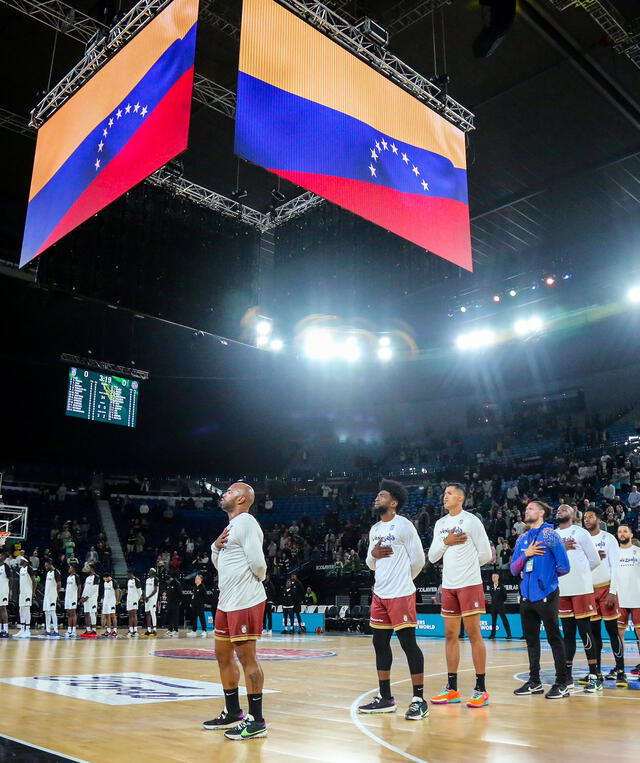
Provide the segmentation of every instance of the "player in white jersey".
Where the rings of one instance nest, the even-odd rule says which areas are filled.
[[[134,574],[132,570],[127,570],[127,577],[126,608],[128,616],[128,622],[129,630],[127,635],[130,639],[138,636],[138,609],[142,594],[141,586],[139,579]]]
[[[103,638],[117,638],[117,607],[120,602],[120,591],[115,580],[111,577],[110,573],[103,576],[102,587],[102,615],[104,619],[105,631],[102,635]]]
[[[0,638],[9,638],[8,609],[10,591],[11,569],[8,563],[9,555],[5,550],[0,549]]]
[[[45,579],[43,601],[42,608],[45,619],[45,629],[44,636],[55,638],[59,638],[58,627],[58,621],[56,609],[58,597],[61,586],[60,574],[54,567],[52,562],[48,560],[44,563],[45,575]]]
[[[416,599],[414,579],[424,567],[425,555],[417,530],[411,521],[398,513],[407,501],[407,492],[403,484],[390,480],[382,480],[373,506],[381,519],[370,528],[367,564],[375,574],[370,616],[379,685],[379,693],[372,701],[359,707],[359,713],[385,713],[397,711],[396,702],[391,693],[390,682],[392,659],[391,638],[394,630],[406,656],[413,687],[412,700],[404,717],[408,720],[422,720],[429,715],[428,705],[423,696],[424,672],[424,656],[416,641],[415,630],[417,626]]]
[[[624,642],[624,635],[628,625],[629,619],[631,619],[638,639],[638,649],[640,653],[640,548],[632,543],[634,534],[629,525],[621,524],[618,528],[617,533],[620,544],[620,551],[617,580],[618,586],[618,596],[620,611],[620,616],[618,623],[621,637]],[[640,672],[640,663],[635,670]]]
[[[601,622],[603,623],[609,637],[615,662],[615,666],[604,679],[616,681],[616,686],[623,688],[628,687],[624,663],[624,644],[619,634],[617,623],[620,615],[617,596],[617,574],[619,559],[619,549],[617,539],[611,534],[600,529],[602,514],[600,510],[594,507],[584,512],[583,525],[590,535],[600,559],[600,563],[592,572],[595,602],[597,613],[591,620],[592,634],[594,638],[598,664],[601,665],[602,641]],[[586,686],[589,680],[587,676],[577,682]]]
[[[600,564],[601,560],[589,532],[575,523],[575,509],[567,504],[561,504],[557,510],[558,534],[564,543],[570,565],[570,572],[559,579],[559,616],[562,622],[567,664],[566,669],[567,689],[575,688],[572,673],[572,665],[576,650],[576,630],[580,633],[589,667],[589,679],[584,691],[590,693],[602,691],[604,683],[597,655],[591,624],[591,618],[598,615],[594,592],[592,573]]]
[[[68,575],[65,582],[65,593],[64,606],[67,616],[67,638],[75,638],[77,626],[78,616],[77,609],[79,601],[80,587],[80,580],[75,565],[68,565]]]
[[[30,638],[31,609],[33,602],[36,585],[34,578],[34,571],[25,557],[19,557],[19,611],[21,630],[14,636],[20,638]]]
[[[229,523],[211,547],[212,561],[218,572],[219,597],[215,620],[216,655],[225,697],[225,708],[218,717],[203,723],[205,729],[226,729],[225,737],[235,741],[240,741],[267,736],[267,729],[262,712],[262,699],[264,675],[256,655],[256,640],[261,637],[266,594],[262,583],[266,574],[266,564],[263,549],[263,533],[256,519],[248,513],[255,500],[253,488],[245,483],[233,483],[221,497],[219,506],[228,515]],[[239,674],[235,655],[243,667],[250,713],[245,716],[240,707],[238,690]]]
[[[483,524],[476,515],[463,510],[466,493],[465,486],[455,483],[447,486],[444,492],[443,501],[447,514],[435,523],[432,543],[428,553],[429,561],[433,564],[443,559],[443,575],[441,613],[445,622],[446,656],[448,676],[447,684],[441,693],[432,698],[432,703],[439,704],[459,703],[462,699],[457,687],[457,674],[460,658],[459,637],[461,621],[471,642],[472,658],[476,674],[476,683],[471,697],[466,703],[469,708],[479,708],[489,704],[489,695],[486,690],[485,680],[486,664],[486,649],[480,627],[480,616],[485,613],[485,601],[480,568],[491,560],[492,554],[490,544]]]
[[[145,584],[144,593],[141,599],[144,603],[145,607],[146,627],[147,626],[146,632],[140,634],[140,638],[156,638],[157,612],[157,603],[159,591],[159,584],[156,569],[152,567],[149,571],[145,580]]]
[[[86,577],[84,583],[80,601],[83,605],[83,609],[85,616],[85,631],[80,638],[93,639],[97,638],[96,626],[97,620],[98,598],[99,594],[100,580],[93,565],[89,565],[89,572]]]

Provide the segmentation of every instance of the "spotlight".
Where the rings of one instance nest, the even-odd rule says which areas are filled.
[[[237,188],[231,192],[231,197],[236,200],[244,199],[248,194],[247,188]]]
[[[521,319],[515,322],[514,327],[514,332],[520,336],[525,336],[540,332],[543,328],[544,324],[541,318],[537,316],[526,319]]]
[[[627,292],[627,296],[628,300],[635,303],[640,302],[640,286],[634,286]]]
[[[545,280],[546,285],[550,287],[552,287],[555,283],[555,278],[552,276],[548,276]]]
[[[263,347],[267,345],[269,341],[268,336],[264,335],[261,334],[256,337],[256,346],[259,347]]]
[[[307,357],[311,359],[324,360],[331,358],[334,353],[334,343],[331,333],[325,330],[319,329],[312,329],[306,335],[304,342],[304,352]]]
[[[383,346],[378,349],[377,355],[379,360],[383,362],[387,362],[391,360],[393,356],[392,348],[388,346]]]
[[[564,273],[562,277],[563,280],[569,280],[572,276],[572,274],[568,273]]]
[[[379,346],[382,347],[389,347],[391,343],[391,340],[389,336],[381,336],[379,340]]]
[[[459,350],[475,350],[490,346],[495,343],[496,339],[495,334],[491,329],[483,329],[459,336],[456,341],[456,345]]]
[[[274,202],[281,202],[285,201],[285,196],[282,192],[275,188],[271,190],[271,196]]]
[[[511,297],[515,297],[517,295],[517,291],[515,289],[511,289],[509,292],[509,294]]]
[[[334,348],[334,353],[348,362],[354,362],[360,359],[361,353],[358,343],[355,337],[348,337],[342,344],[338,345]]]
[[[278,352],[282,350],[284,346],[284,341],[278,338],[276,338],[271,341],[270,345],[270,349],[275,352]]]
[[[272,329],[272,322],[267,319],[262,319],[257,322],[255,327],[256,333],[260,336],[265,336],[271,333]]]
[[[501,299],[500,295],[497,295],[497,294],[493,296],[493,302],[498,303],[502,300]]]
[[[467,309],[466,306],[461,306],[460,308],[460,312],[465,313],[466,313]]]

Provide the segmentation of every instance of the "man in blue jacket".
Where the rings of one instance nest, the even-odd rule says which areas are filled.
[[[513,576],[522,576],[520,611],[523,631],[527,644],[530,670],[528,682],[513,692],[518,696],[544,693],[540,678],[540,624],[543,623],[553,655],[556,673],[555,683],[545,695],[549,700],[568,696],[564,643],[560,631],[558,617],[559,591],[558,577],[569,573],[570,565],[563,542],[552,526],[544,521],[552,512],[551,507],[540,501],[531,501],[526,508],[525,522],[530,528],[517,541],[510,565]]]

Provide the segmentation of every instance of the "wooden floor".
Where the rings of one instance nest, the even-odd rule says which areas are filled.
[[[263,662],[267,688],[277,692],[265,696],[264,706],[270,737],[243,743],[225,740],[221,733],[202,730],[199,723],[218,714],[224,702],[209,695],[219,693],[217,664],[210,659],[179,659],[153,655],[154,650],[210,658],[214,639],[181,639],[87,641],[0,640],[0,735],[31,744],[15,757],[8,756],[9,742],[0,738],[0,760],[41,760],[35,747],[83,761],[128,762],[143,756],[155,762],[182,761],[189,763],[281,763],[285,761],[321,761],[329,763],[387,761],[519,761],[638,760],[637,732],[640,715],[640,691],[611,689],[598,696],[578,694],[552,703],[541,696],[517,698],[511,694],[519,682],[514,675],[526,671],[527,657],[523,642],[488,642],[487,687],[491,695],[491,706],[474,711],[463,706],[432,706],[429,720],[409,723],[402,716],[411,697],[405,661],[396,641],[392,677],[399,710],[395,715],[358,716],[354,708],[377,687],[370,637],[326,635],[262,639],[260,646],[272,659]],[[426,695],[437,693],[445,683],[444,643],[437,639],[420,641],[426,657]],[[474,683],[468,643],[463,642],[459,685],[465,696]],[[144,674],[167,695],[150,697],[139,677],[125,674]],[[179,699],[175,696],[188,692],[205,693],[206,699]],[[205,682],[207,687],[185,689],[181,681]],[[627,648],[629,665],[638,662],[635,646]],[[106,695],[132,704],[103,704]],[[551,666],[550,652],[543,650],[543,669]],[[51,685],[63,694],[42,690]],[[82,698],[85,693],[102,702]]]

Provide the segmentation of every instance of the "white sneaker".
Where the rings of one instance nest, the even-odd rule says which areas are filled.
[[[197,634],[195,631],[191,630],[187,632],[186,636],[189,638],[195,638]]]
[[[207,634],[208,635],[206,631],[202,631],[199,636],[201,638],[207,638]]]
[[[163,637],[166,638],[172,638],[173,634],[173,632],[171,631],[167,631],[164,635]]]

